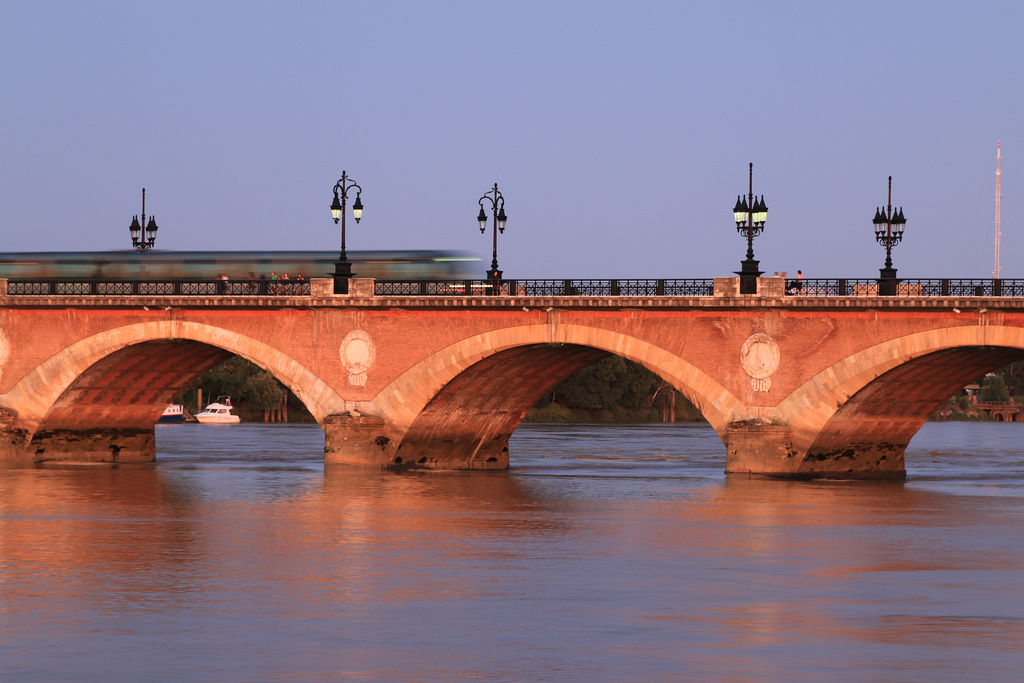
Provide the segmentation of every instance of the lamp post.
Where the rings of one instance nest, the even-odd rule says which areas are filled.
[[[343,171],[342,175],[335,185],[333,201],[331,207],[332,216],[335,224],[341,223],[341,249],[339,259],[335,265],[334,276],[334,294],[348,294],[349,288],[349,280],[353,275],[346,251],[346,223],[345,208],[347,204],[348,194],[351,189],[356,188],[356,195],[352,210],[357,225],[362,218],[363,206],[361,200],[361,187],[357,184]]]
[[[490,201],[493,220],[493,235],[492,262],[486,278],[493,282],[492,293],[497,293],[497,287],[502,277],[502,271],[498,269],[497,252],[497,235],[499,231],[503,234],[507,219],[504,209],[504,200],[495,183],[493,188],[484,194],[478,201],[480,209],[477,219],[481,233],[486,233],[488,219],[484,207],[484,200]]]
[[[740,276],[740,294],[757,294],[757,279],[762,273],[759,269],[759,261],[754,259],[753,244],[753,238],[761,234],[764,228],[767,214],[767,208],[762,194],[760,199],[755,200],[752,190],[752,173],[753,163],[749,164],[749,190],[747,199],[739,195],[733,211],[738,233],[746,235],[747,243],[746,259],[741,262],[741,270],[735,273]]]
[[[140,224],[138,216],[134,216],[129,229],[131,236],[133,248],[141,252],[145,252],[152,249],[155,243],[158,227],[155,221],[155,217],[151,216],[149,222],[148,226],[146,225],[145,202],[145,187],[142,190],[142,219]]]
[[[897,293],[896,269],[892,267],[891,250],[901,241],[906,221],[901,207],[894,212],[891,201],[892,176],[888,177],[888,203],[884,211],[877,206],[873,224],[876,239],[880,245],[884,245],[886,249],[886,256],[885,267],[880,269],[880,278],[878,282],[878,295],[892,296]]]

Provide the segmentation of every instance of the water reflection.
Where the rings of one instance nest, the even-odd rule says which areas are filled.
[[[708,502],[685,512],[688,529],[705,513],[700,551],[720,558],[737,582],[734,607],[723,611],[722,629],[734,645],[817,643],[826,648],[857,641],[881,646],[900,642],[940,648],[943,641],[1015,655],[1022,634],[1020,581],[1024,557],[1018,544],[1020,517],[941,492],[914,489],[901,483],[825,482],[784,482],[730,477]],[[934,638],[936,629],[945,631],[943,638]]]
[[[3,513],[0,517],[0,551],[6,568],[17,567],[17,572],[5,571],[0,574],[6,599],[13,600],[21,589],[32,593],[40,580],[75,601],[112,600],[143,602],[171,586],[192,582],[194,578],[167,571],[168,564],[187,565],[199,549],[197,530],[193,523],[194,497],[188,486],[168,479],[152,469],[87,468],[76,470],[10,471],[0,478],[0,497]],[[106,589],[112,582],[120,587],[114,594]]]
[[[158,679],[173,680],[748,680],[1010,680],[1016,673],[1024,627],[1023,479],[1017,474],[1021,459],[1008,440],[933,429],[908,456],[908,482],[791,482],[723,476],[723,454],[713,432],[682,426],[644,428],[528,427],[513,440],[513,471],[483,473],[384,473],[321,465],[322,435],[315,429],[258,429],[235,432],[159,431],[160,460],[153,466],[4,471],[0,475],[0,674],[4,680]]]

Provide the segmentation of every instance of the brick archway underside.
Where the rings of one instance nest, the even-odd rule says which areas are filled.
[[[948,398],[971,381],[991,371],[1024,357],[1024,349],[1017,348],[972,346],[942,350],[914,358],[882,374],[854,394],[834,414],[817,435],[807,452],[807,460],[811,462],[841,459],[853,453],[870,453],[880,461],[897,457],[902,465],[902,452],[930,415]]]
[[[403,437],[397,456],[407,462],[450,461],[453,453],[462,454],[462,466],[472,468],[507,468],[509,463],[507,440],[529,410],[547,392],[578,370],[610,354],[605,350],[570,344],[533,344],[498,352],[472,365],[443,387],[419,414]]]
[[[477,387],[487,386],[486,374],[502,367],[501,361],[480,365],[490,357],[519,349],[562,349],[551,353],[587,354],[592,360],[577,365],[581,367],[607,354],[615,354],[642,365],[667,381],[693,403],[719,434],[723,435],[732,421],[747,414],[744,405],[717,381],[674,353],[638,338],[604,329],[579,325],[558,324],[510,327],[463,339],[428,356],[398,377],[369,402],[359,406],[361,412],[386,420],[393,431],[389,436],[400,442],[436,397],[449,394],[452,390],[445,388],[467,371],[472,372]],[[518,382],[542,381],[551,374],[543,363],[523,366]],[[427,420],[420,422],[413,440],[421,444],[428,431]],[[567,372],[557,378],[550,376],[552,387],[572,372]],[[516,407],[523,413],[534,404]],[[544,389],[539,389],[534,402],[543,394]],[[529,358],[538,351],[529,351]]]
[[[198,323],[175,321],[159,321],[116,327],[82,339],[50,357],[26,374],[0,398],[0,414],[15,415],[17,433],[32,435],[42,424],[52,429],[86,421],[79,417],[77,405],[92,405],[90,418],[102,424],[137,425],[148,420],[149,431],[166,403],[192,379],[232,355],[238,355],[264,368],[291,390],[320,423],[325,416],[339,412],[344,402],[322,379],[282,350],[235,332]],[[129,408],[143,400],[154,402],[150,407]],[[118,410],[105,410],[116,405]]]
[[[109,428],[151,428],[157,421],[165,406],[194,379],[235,354],[230,351],[201,342],[177,339],[137,343],[109,354],[88,368],[60,396],[40,424],[40,432],[64,430],[87,430]]]

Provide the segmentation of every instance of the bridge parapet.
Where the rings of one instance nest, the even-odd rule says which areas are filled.
[[[652,306],[675,306],[770,305],[802,307],[839,306],[895,307],[924,305],[985,306],[984,301],[995,301],[1001,308],[1024,299],[1024,280],[987,280],[967,279],[899,280],[894,296],[879,296],[878,279],[811,279],[795,280],[778,277],[758,278],[757,294],[740,294],[739,277],[687,280],[499,280],[376,280],[369,278],[352,278],[347,294],[334,294],[332,278],[313,278],[309,280],[172,281],[0,280],[0,304],[42,306],[122,305],[223,306],[334,306],[415,305],[476,306],[519,306],[523,302],[558,301],[567,306]]]
[[[720,298],[741,298],[748,301],[752,298],[765,298],[769,299],[782,298],[786,293],[786,279],[781,277],[757,278],[757,294],[740,294],[740,278],[736,277],[730,278],[714,278],[713,296]]]
[[[307,293],[300,294],[283,291],[258,295],[211,294],[186,295],[174,294],[119,295],[71,294],[3,294],[5,280],[0,279],[0,309],[37,308],[133,308],[174,310],[178,309],[237,308],[253,309],[322,308],[361,308],[530,309],[598,309],[731,309],[770,308],[782,310],[833,310],[837,309],[890,310],[912,309],[949,310],[956,314],[983,313],[988,311],[1024,309],[1024,297],[1000,296],[857,296],[823,295],[793,296],[777,293],[784,283],[781,278],[764,278],[766,286],[759,286],[759,294],[738,294],[738,278],[716,278],[714,296],[692,295],[575,295],[570,294],[442,295],[388,294],[374,293],[375,282],[371,279],[352,279],[349,294],[334,294],[332,278],[307,280]]]

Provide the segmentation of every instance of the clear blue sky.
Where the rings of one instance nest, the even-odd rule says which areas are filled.
[[[769,204],[768,226],[754,244],[762,269],[825,277],[873,277],[885,258],[870,229],[876,206],[885,203],[887,176],[908,220],[904,242],[894,249],[894,264],[905,277],[991,277],[993,265],[995,147],[1003,141],[1003,277],[1024,277],[1024,4],[1018,0],[975,2],[337,2],[61,2],[6,0],[0,7],[0,226],[4,251],[122,249],[129,246],[128,224],[141,210],[141,187],[160,226],[158,249],[338,249],[341,237],[329,214],[332,186],[345,169],[361,184],[366,208],[362,224],[349,223],[348,249],[440,248],[474,251],[489,262],[491,241],[476,229],[477,199],[497,181],[505,197],[509,227],[499,239],[499,262],[508,277],[725,277],[738,268],[746,248],[730,216],[737,194],[747,192],[747,163],[754,162],[754,189]]]

